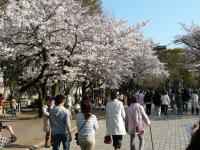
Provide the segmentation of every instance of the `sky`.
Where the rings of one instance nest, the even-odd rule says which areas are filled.
[[[102,0],[103,11],[117,17],[119,19],[123,18],[128,21],[127,26],[130,26],[142,21],[150,20],[147,26],[143,27],[142,31],[145,37],[149,38],[153,38],[154,42],[161,43],[158,45],[165,45],[169,48],[174,48],[183,47],[183,45],[175,45],[171,42],[174,40],[174,36],[186,34],[179,23],[183,23],[189,27],[193,24],[200,25],[200,0]]]

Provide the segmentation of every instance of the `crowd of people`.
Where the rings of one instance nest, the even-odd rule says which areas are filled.
[[[123,94],[118,92],[114,92],[110,93],[110,97],[106,94],[105,100],[101,101],[105,104],[106,122],[106,134],[111,136],[114,149],[116,150],[120,150],[123,138],[123,135],[130,134],[130,149],[135,150],[135,136],[137,135],[139,139],[139,149],[144,149],[144,132],[144,123],[149,127],[151,122],[148,117],[151,113],[152,105],[154,105],[158,116],[162,114],[167,117],[168,113],[168,107],[171,107],[171,111],[174,112],[177,110],[177,114],[183,115],[183,112],[187,113],[188,111],[189,100],[191,99],[191,112],[193,114],[195,110],[197,115],[199,114],[198,94],[196,90],[190,92],[185,89],[181,90],[170,90],[172,91],[164,89],[160,90],[156,90],[155,92],[141,90],[141,91],[135,93],[133,92],[129,94]],[[70,150],[70,143],[72,139],[71,134],[71,126],[70,126],[72,102],[71,98],[68,94],[64,95],[58,95],[52,98],[48,97],[47,96],[45,104],[43,108],[44,120],[44,132],[46,132],[45,139],[45,146],[49,148],[52,144],[54,150],[58,150],[62,141],[63,149]],[[98,122],[96,116],[92,112],[93,108],[92,103],[88,100],[84,100],[80,102],[76,100],[73,107],[75,110],[75,116],[78,132],[77,137],[79,144],[81,150],[94,150],[95,146],[95,133],[99,127]],[[125,112],[124,105],[128,104],[128,107]],[[192,136],[192,139],[197,139]]]
[[[138,92],[134,93],[133,91],[128,94],[127,105],[130,106],[130,99],[132,95],[137,95],[139,102],[139,104],[145,108],[146,108],[146,113],[147,115],[151,115],[151,111],[154,104],[154,107],[157,111],[157,115],[159,115],[159,117],[162,113],[164,116],[168,116],[168,107],[171,107],[172,111],[173,112],[178,111],[176,112],[180,115],[182,115],[184,111],[184,113],[188,113],[188,108],[190,100],[191,100],[191,112],[193,115],[196,111],[196,115],[200,114],[199,113],[199,95],[197,90],[189,90],[185,89],[179,90],[168,90],[164,89],[160,90],[153,90],[155,91],[145,90],[147,91],[142,90]]]

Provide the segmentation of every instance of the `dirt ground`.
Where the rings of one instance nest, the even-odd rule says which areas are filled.
[[[43,133],[43,118],[38,118],[37,115],[37,110],[27,109],[23,109],[23,111],[22,112],[17,114],[17,117],[12,117],[11,114],[6,114],[6,116],[2,116],[0,117],[0,121],[3,122],[4,125],[11,125],[13,129],[15,134],[17,137],[17,141],[14,143],[5,146],[4,149],[9,150],[14,150],[35,149],[43,143],[44,143],[45,133],[44,131]],[[93,114],[94,114],[98,117],[96,118],[101,118],[105,116],[105,111],[97,110],[93,110]],[[75,120],[71,120],[71,127],[74,128],[76,127],[76,123]],[[3,131],[2,135],[9,136],[10,136],[10,134],[7,130],[3,130]]]

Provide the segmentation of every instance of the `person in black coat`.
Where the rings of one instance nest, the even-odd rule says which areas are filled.
[[[151,110],[152,100],[152,96],[149,90],[147,90],[147,91],[144,98],[144,102],[146,105],[146,113],[147,115],[151,115]]]
[[[161,111],[161,102],[162,104],[161,99],[161,95],[159,91],[157,91],[159,90],[155,91],[155,93],[153,97],[153,102],[155,106],[157,111],[157,115],[159,115],[160,117]]]
[[[189,101],[190,96],[188,91],[185,89],[183,89],[182,98],[182,105],[183,113],[185,111],[187,114]]]

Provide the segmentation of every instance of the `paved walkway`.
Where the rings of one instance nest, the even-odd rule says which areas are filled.
[[[151,121],[152,133],[154,145],[154,150],[184,150],[189,143],[190,139],[190,135],[185,131],[185,125],[188,123],[196,123],[200,120],[199,116],[190,114],[190,110],[187,114],[179,115],[175,112],[171,113],[169,109],[169,116],[165,117],[166,116],[157,116],[155,111],[153,109],[151,117],[150,115],[149,117]],[[50,150],[53,148],[44,148],[44,140],[45,134],[42,129],[43,127],[43,119],[39,119],[36,117],[37,113],[36,111],[26,111],[28,112],[23,112],[16,117],[17,118],[12,118],[10,114],[8,114],[4,117],[0,117],[0,119],[4,124],[8,124],[12,126],[16,135],[17,135],[18,139],[15,143],[5,146],[4,150],[27,150],[34,149],[38,148],[38,150]],[[99,129],[96,133],[96,143],[95,150],[113,150],[112,144],[106,145],[103,141],[106,134],[106,130],[105,119],[104,120],[105,113],[102,111],[97,110],[92,112],[97,115],[98,118],[100,118],[99,123]],[[152,150],[150,131],[148,126],[145,126],[145,150]],[[129,145],[130,140],[129,139],[129,135],[124,135],[122,145],[122,150],[129,150]],[[77,146],[74,139],[74,135],[77,131],[75,129],[72,135],[74,140],[71,143],[71,150],[80,150],[79,146]],[[76,127],[75,120],[71,120],[72,128]],[[4,131],[3,135],[9,136],[8,131]],[[136,145],[138,149],[138,146],[139,141],[136,137]]]
[[[190,136],[185,130],[185,125],[188,123],[197,123],[200,119],[198,115],[193,115],[189,112],[182,115],[177,115],[177,112],[171,112],[171,110],[169,110],[169,116],[157,116],[155,111],[152,111],[152,115],[148,117],[151,119],[152,137],[153,135],[154,150],[185,150],[187,145],[188,145],[190,140]],[[112,144],[108,144],[108,145],[104,144],[104,137],[106,134],[106,128],[105,119],[101,119],[98,123],[99,123],[99,129],[96,133],[96,144],[95,149],[98,150],[113,150]],[[150,128],[147,126],[145,126],[145,150],[152,150],[152,145],[151,141]],[[130,146],[129,148],[130,142],[129,135],[125,135],[124,137],[123,135],[123,140],[121,149],[124,150],[130,150]],[[75,130],[72,135],[73,135],[73,140],[71,143],[71,150],[80,150],[79,146],[77,146],[74,139],[74,134],[78,131],[76,130]],[[49,150],[53,148],[44,148],[44,146],[43,146],[38,149],[41,150]],[[139,141],[137,137],[136,140],[136,146],[138,150],[138,145]]]

